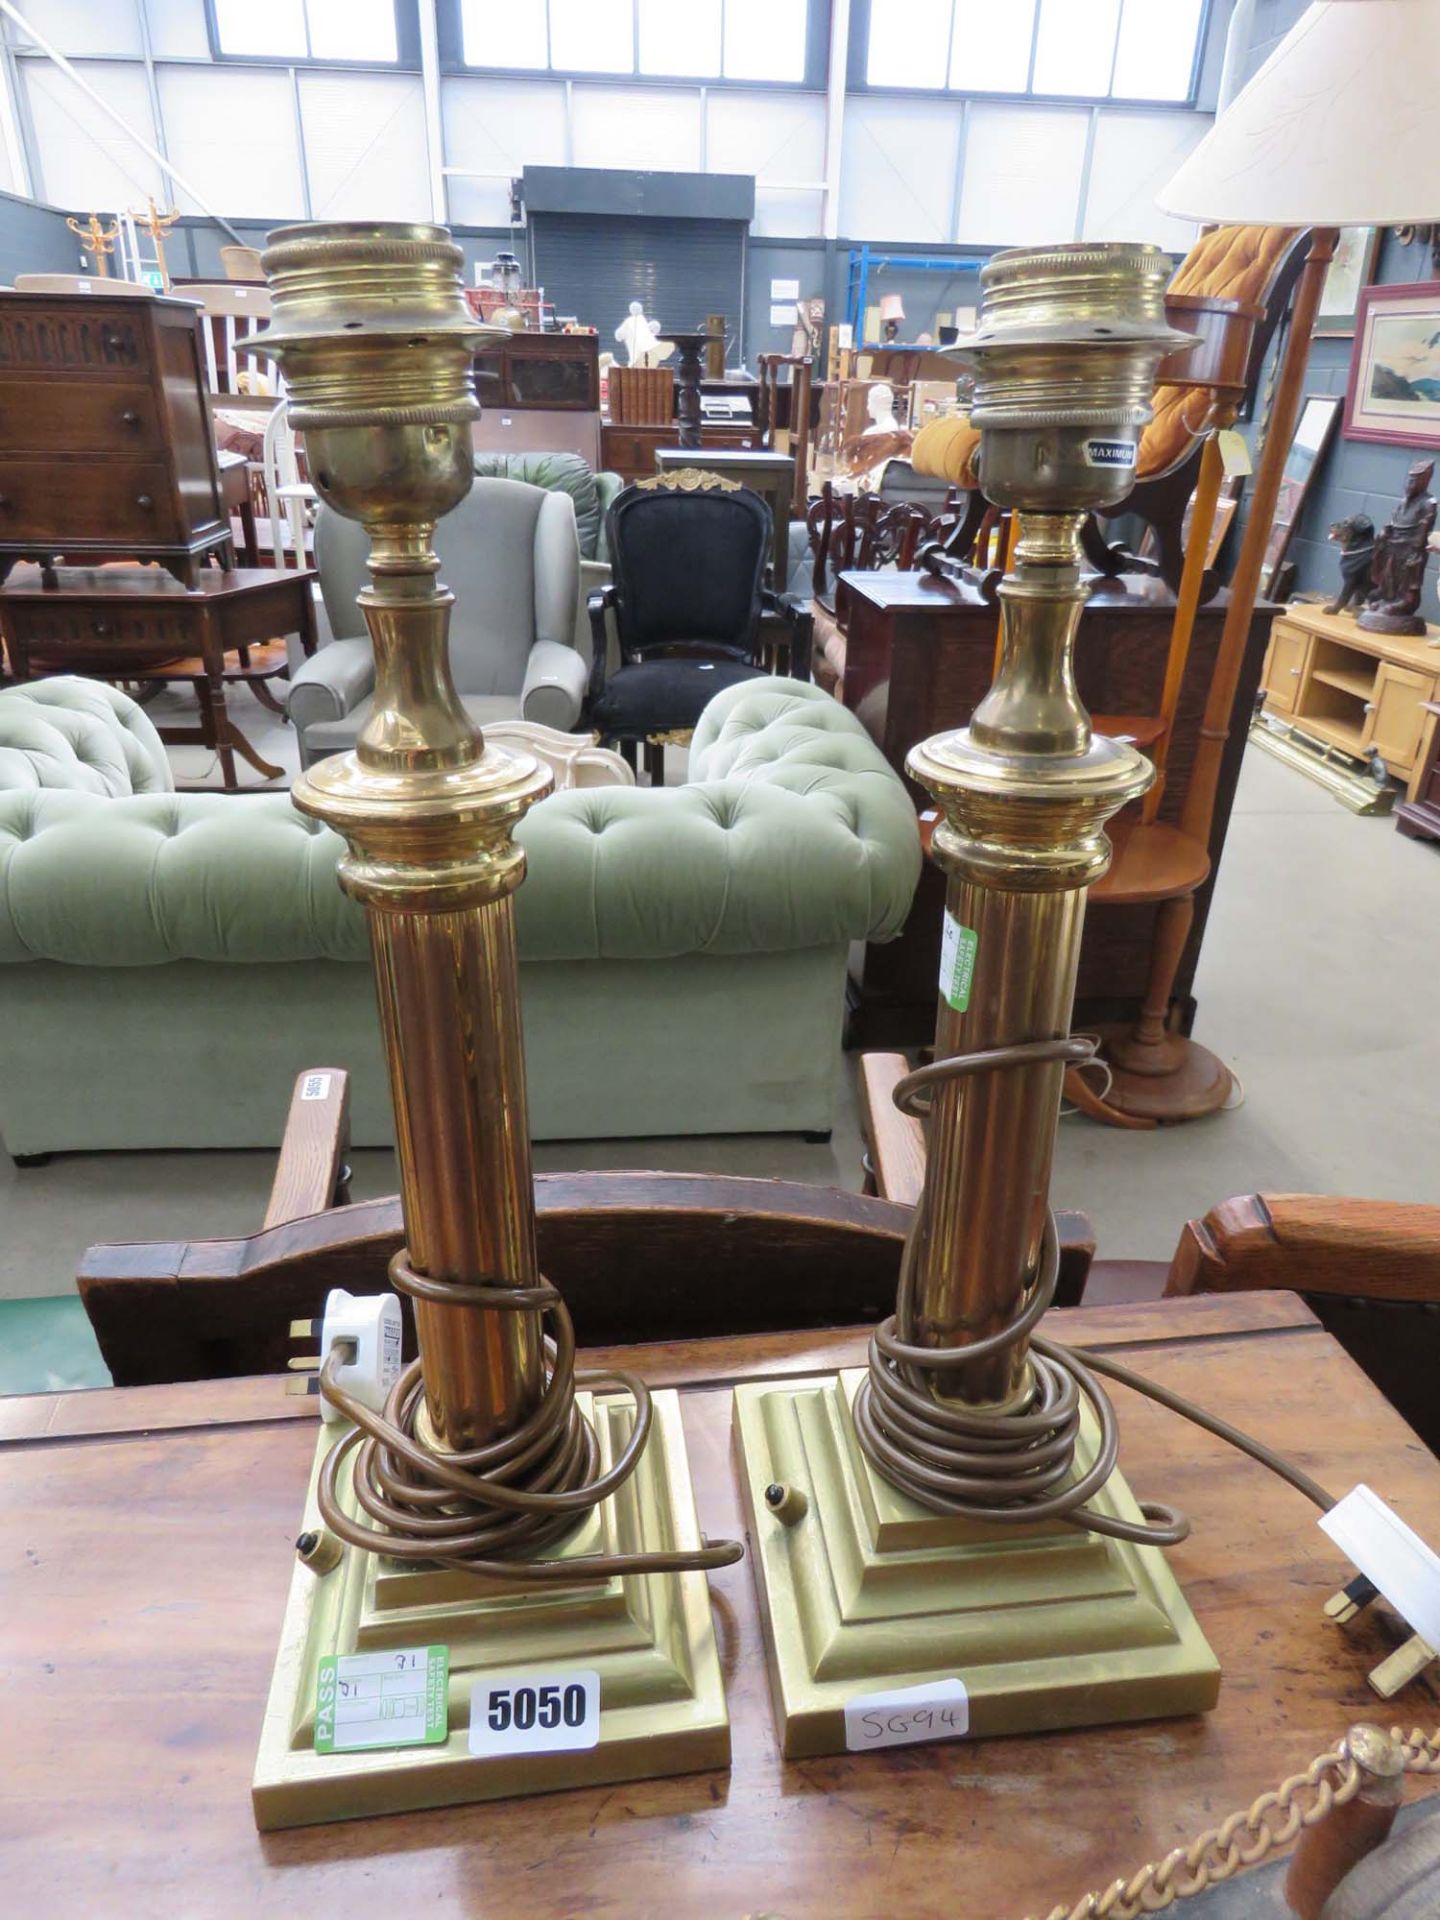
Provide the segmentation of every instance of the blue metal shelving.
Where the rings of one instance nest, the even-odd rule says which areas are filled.
[[[889,268],[953,274],[980,270],[987,262],[989,255],[960,255],[943,257],[913,253],[873,252],[867,242],[849,251],[847,303],[847,318],[856,347],[881,344],[877,342],[864,342],[861,337],[870,274]]]

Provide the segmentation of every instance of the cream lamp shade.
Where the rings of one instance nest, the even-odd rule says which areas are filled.
[[[1204,221],[1310,227],[1422,224],[1440,218],[1440,161],[1437,157],[1437,98],[1440,94],[1440,0],[1316,0],[1156,197],[1160,209],[1173,215]]]
[[[880,316],[883,321],[898,321],[906,318],[903,306],[901,294],[886,294],[881,297],[880,306]]]

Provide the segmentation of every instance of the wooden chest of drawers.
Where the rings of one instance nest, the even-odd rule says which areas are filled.
[[[229,561],[230,527],[222,502],[195,306],[177,299],[10,293],[0,293],[0,581],[20,558],[36,559],[49,568],[58,557],[89,563],[109,557],[160,561],[185,584],[194,586],[200,560],[213,550]]]
[[[601,461],[605,470],[616,472],[629,483],[655,474],[657,449],[678,446],[679,426],[675,423],[669,426],[647,425],[631,426],[607,424],[602,427]],[[702,449],[760,449],[763,437],[757,427],[711,426],[702,428]],[[703,461],[697,457],[692,464],[703,465]]]

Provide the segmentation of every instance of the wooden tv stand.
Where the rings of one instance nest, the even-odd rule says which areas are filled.
[[[1262,675],[1264,709],[1302,734],[1359,759],[1375,747],[1391,773],[1407,779],[1407,799],[1414,800],[1438,720],[1426,705],[1440,698],[1440,627],[1429,627],[1426,638],[1405,638],[1364,631],[1351,614],[1328,615],[1317,607],[1292,604],[1274,619]]]

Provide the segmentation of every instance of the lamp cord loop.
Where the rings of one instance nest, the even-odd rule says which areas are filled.
[[[477,1449],[440,1453],[417,1438],[417,1421],[425,1400],[421,1360],[404,1368],[378,1415],[339,1385],[337,1355],[327,1356],[320,1373],[320,1391],[354,1426],[325,1457],[316,1491],[321,1514],[331,1531],[351,1545],[407,1562],[439,1563],[487,1579],[561,1584],[656,1572],[708,1571],[738,1562],[744,1551],[739,1541],[702,1541],[700,1548],[536,1558],[631,1479],[651,1434],[654,1403],[641,1378],[617,1368],[576,1372],[574,1326],[560,1293],[546,1280],[527,1287],[443,1280],[415,1272],[404,1247],[390,1260],[391,1283],[400,1291],[435,1304],[510,1312],[539,1312],[549,1324],[544,1339],[545,1382],[537,1407],[513,1430]],[[627,1393],[636,1407],[631,1431],[617,1458],[603,1472],[597,1435],[574,1401],[576,1387]],[[339,1498],[340,1473],[352,1453],[354,1497],[374,1527],[350,1516]]]

